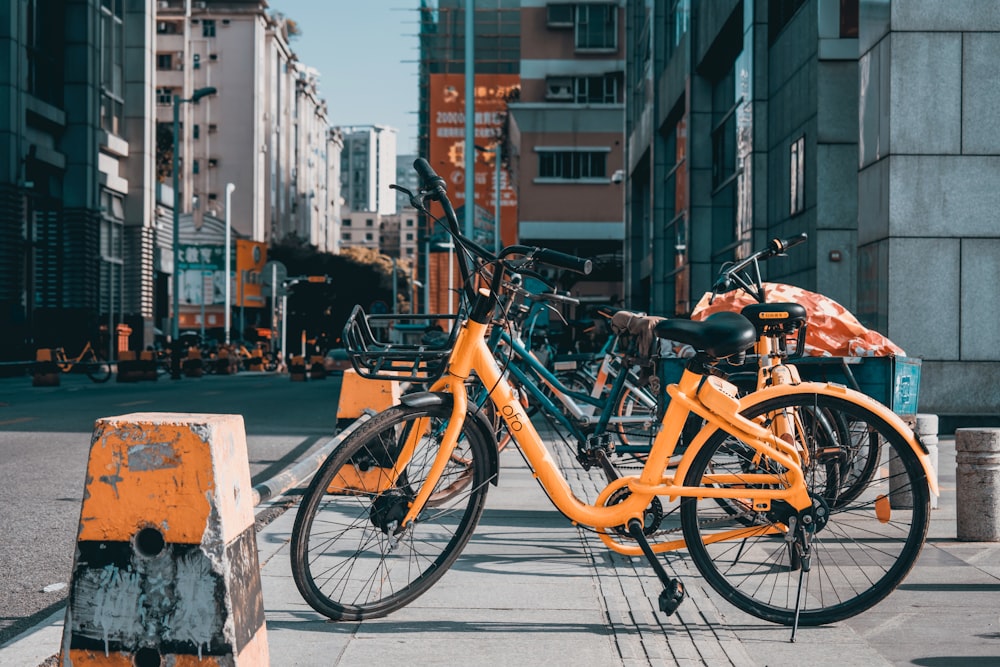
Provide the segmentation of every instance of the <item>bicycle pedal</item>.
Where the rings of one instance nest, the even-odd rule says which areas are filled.
[[[678,608],[685,597],[685,591],[682,583],[677,579],[672,579],[667,587],[659,594],[659,610],[669,616],[673,614]]]

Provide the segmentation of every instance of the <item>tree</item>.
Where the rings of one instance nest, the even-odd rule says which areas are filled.
[[[392,258],[368,248],[347,248],[340,254],[325,253],[293,234],[286,237],[270,249],[268,258],[282,262],[286,266],[289,276],[327,276],[330,282],[301,282],[294,286],[289,297],[288,333],[305,330],[308,338],[325,333],[331,341],[337,341],[350,314],[356,305],[361,305],[366,312],[371,312],[374,304],[381,302],[391,311],[392,285]],[[409,270],[399,269],[396,275],[399,312],[409,312],[408,298],[411,288]]]

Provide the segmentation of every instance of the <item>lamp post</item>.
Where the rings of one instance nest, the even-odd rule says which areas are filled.
[[[233,183],[227,183],[225,192],[226,196],[225,205],[226,209],[225,214],[225,310],[224,322],[225,332],[225,343],[228,347],[230,343],[231,313],[231,195],[236,188]]]
[[[197,104],[201,98],[215,94],[218,90],[214,87],[205,87],[195,90],[190,98],[184,99],[177,95],[173,95],[173,153],[172,160],[173,182],[173,218],[172,245],[174,260],[172,285],[173,289],[172,302],[172,343],[176,343],[179,338],[179,293],[180,289],[179,256],[179,219],[180,215],[179,170],[179,145],[180,125],[179,116],[180,104],[188,102]]]

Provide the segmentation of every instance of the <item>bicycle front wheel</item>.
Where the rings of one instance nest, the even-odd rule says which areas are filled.
[[[86,364],[86,369],[88,377],[95,383],[102,383],[108,381],[111,376],[111,368],[109,363],[99,354],[94,354]]]
[[[360,620],[385,616],[409,603],[428,590],[454,562],[470,538],[481,515],[492,472],[487,447],[495,447],[467,420],[455,449],[430,498],[416,520],[404,527],[398,526],[426,479],[451,412],[449,407],[422,408],[398,406],[385,411],[365,423],[333,452],[316,474],[298,509],[292,535],[291,554],[293,577],[301,594],[314,610],[334,620]],[[414,453],[403,469],[396,470],[401,450],[413,434],[420,434]]]
[[[902,435],[874,412],[845,400],[819,394],[785,396],[752,405],[742,414],[750,418],[761,417],[765,426],[780,418],[796,425],[793,436],[796,446],[808,451],[811,458],[803,470],[812,497],[828,520],[813,532],[790,530],[790,505],[774,500],[766,511],[752,506],[750,492],[741,506],[739,501],[689,497],[681,499],[681,519],[686,544],[700,573],[720,595],[748,614],[773,622],[792,625],[798,608],[800,625],[818,625],[840,621],[869,609],[893,591],[911,569],[926,537],[929,519],[929,489],[924,468]],[[781,466],[760,456],[749,446],[718,430],[698,452],[686,479],[686,485],[718,488],[717,477],[710,483],[711,475],[728,474],[727,479],[765,470],[781,477]],[[865,488],[859,489],[855,481],[846,499],[839,496],[843,487],[836,473],[841,456],[829,452],[832,446],[863,448],[880,456],[879,465]],[[830,427],[815,417],[833,412],[844,419],[852,436],[866,439],[864,443],[850,443],[830,437]],[[728,483],[727,487],[753,489],[751,484]]]

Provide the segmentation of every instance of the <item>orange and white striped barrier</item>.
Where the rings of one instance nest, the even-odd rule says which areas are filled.
[[[254,501],[250,479],[243,419],[238,415],[207,415],[156,413],[138,413],[98,420],[93,435],[81,510],[77,548],[63,633],[61,665],[269,665],[269,660],[253,512]]]

